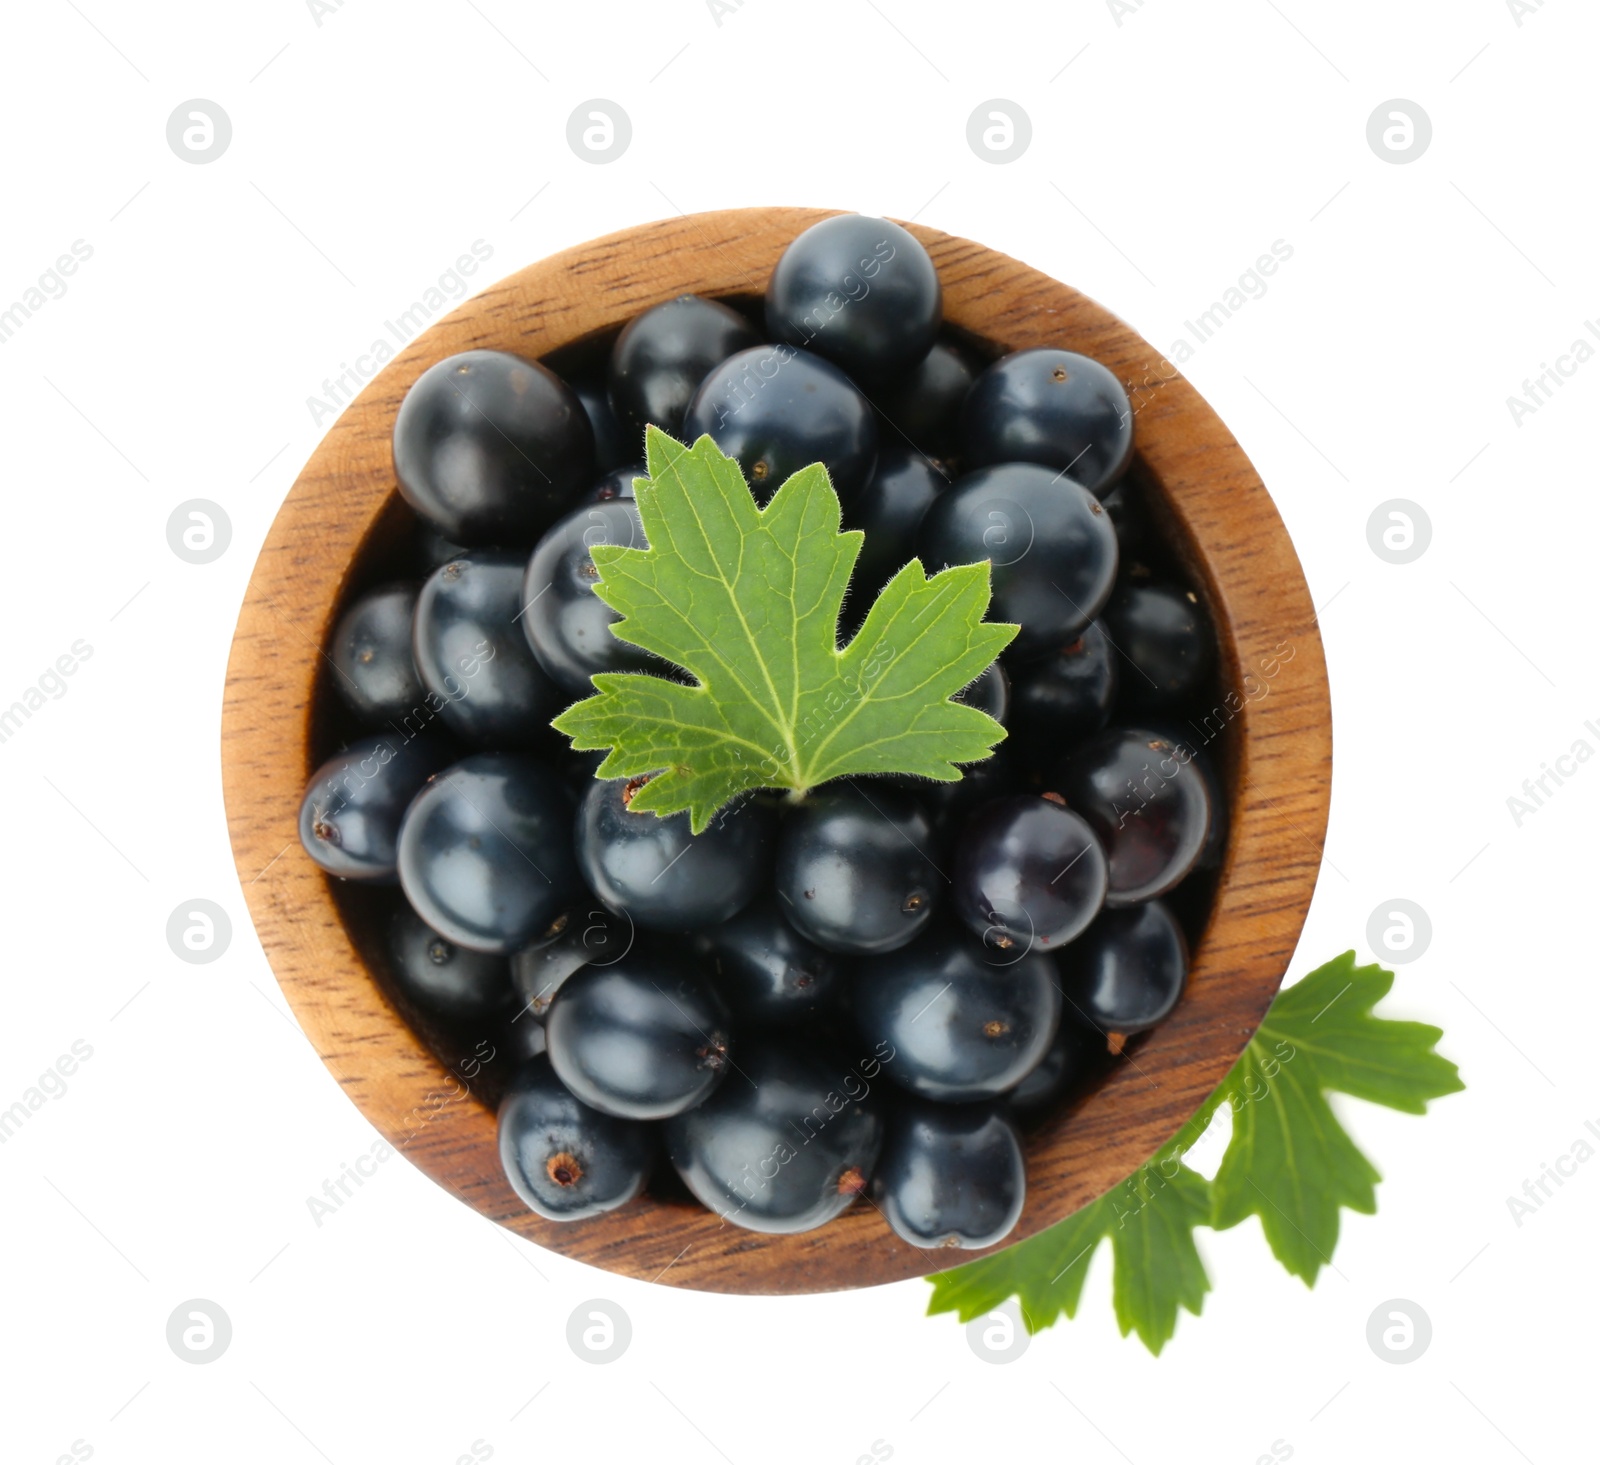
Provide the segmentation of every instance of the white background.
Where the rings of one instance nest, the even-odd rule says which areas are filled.
[[[1584,1166],[1519,1228],[1505,1200],[1599,1120],[1592,902],[1600,766],[1589,764],[1517,828],[1505,800],[1600,718],[1593,638],[1596,361],[1518,427],[1505,401],[1600,315],[1593,209],[1595,11],[1573,0],[1430,3],[1134,0],[1119,23],[1102,0],[934,8],[895,0],[750,0],[718,25],[702,0],[531,8],[500,0],[344,4],[318,24],[300,0],[149,5],[52,0],[6,13],[0,305],[15,298],[78,238],[94,255],[0,350],[6,572],[0,582],[0,704],[9,704],[79,637],[94,655],[1,751],[6,898],[0,1109],[81,1038],[94,1055],[0,1151],[0,1456],[23,1465],[87,1447],[103,1461],[453,1462],[480,1440],[497,1458],[850,1463],[880,1440],[896,1460],[1255,1461],[1278,1441],[1300,1461],[1430,1458],[1489,1462],[1591,1458],[1598,1164]],[[1292,975],[1355,945],[1379,903],[1403,896],[1431,914],[1432,948],[1402,969],[1386,1011],[1438,1022],[1469,1086],[1420,1118],[1337,1104],[1385,1176],[1376,1218],[1345,1216],[1336,1264],[1310,1292],[1273,1262],[1254,1223],[1200,1238],[1216,1288],[1158,1360],[1115,1331],[1103,1251],[1081,1307],[1004,1368],[978,1360],[952,1317],[924,1318],[925,1283],[791,1300],[720,1298],[616,1279],[515,1241],[395,1159],[318,1229],[306,1200],[375,1138],[294,1026],[251,929],[229,854],[218,781],[218,717],[229,638],[259,543],[318,435],[305,402],[477,238],[493,245],[489,278],[606,231],[678,212],[767,202],[835,206],[913,218],[1001,249],[1087,291],[1163,348],[1278,238],[1294,257],[1184,368],[1255,459],[1293,535],[1322,615],[1334,689],[1337,765],[1326,863]],[[233,945],[213,966],[183,965],[165,944],[168,913],[194,896],[219,901],[234,917]],[[234,1324],[229,1352],[203,1368],[178,1360],[164,1339],[169,1312],[194,1296],[220,1303]],[[215,564],[186,565],[166,545],[168,513],[194,496],[225,505],[235,539]],[[595,1296],[626,1308],[634,1342],[612,1365],[580,1362],[564,1339],[571,1310]],[[1368,548],[1367,516],[1395,496],[1424,505],[1435,536],[1422,559],[1394,567]],[[566,117],[592,96],[620,103],[634,123],[627,154],[597,167],[568,149]],[[1367,1315],[1393,1296],[1420,1304],[1434,1324],[1429,1352],[1400,1368],[1368,1349]],[[194,96],[227,109],[234,141],[218,162],[194,167],[167,147],[168,114]],[[1390,97],[1420,103],[1435,128],[1427,155],[1397,167],[1368,148],[1367,116]],[[971,110],[997,96],[1028,111],[1034,142],[1016,163],[986,164],[965,142]]]

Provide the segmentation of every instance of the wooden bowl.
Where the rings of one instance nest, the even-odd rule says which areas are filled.
[[[354,563],[399,515],[390,446],[393,417],[410,384],[435,360],[471,348],[496,348],[539,358],[613,331],[646,307],[682,294],[758,296],[787,242],[831,210],[749,209],[702,214],[628,229],[536,263],[469,300],[402,350],[365,388],[318,446],[278,514],[256,566],[234,635],[221,731],[225,797],[236,864],[260,939],[288,1001],[328,1067],[375,1128],[435,1180],[487,1216],[549,1249],[632,1277],[721,1292],[797,1293],[881,1283],[927,1274],[979,1254],[920,1250],[901,1242],[867,1203],[810,1234],[771,1237],[739,1229],[679,1197],[652,1195],[597,1220],[560,1226],[526,1211],[501,1175],[493,1112],[468,1093],[391,1008],[362,960],[351,903],[302,851],[295,834],[298,805],[311,771],[329,750],[319,719],[321,651]],[[1275,994],[1294,950],[1318,872],[1329,804],[1331,736],[1325,662],[1308,589],[1286,530],[1252,465],[1217,416],[1165,359],[1122,322],[1072,289],[999,253],[925,227],[908,226],[930,251],[943,283],[946,321],[987,352],[1060,345],[1098,358],[1125,381],[1137,410],[1135,475],[1213,613],[1223,653],[1214,723],[1232,819],[1226,861],[1181,1004],[1095,1091],[1033,1132],[1028,1148],[1028,1202],[1008,1245],[1059,1221],[1128,1175],[1166,1141],[1230,1069]]]

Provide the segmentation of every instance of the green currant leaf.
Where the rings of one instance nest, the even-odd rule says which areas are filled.
[[[1130,1178],[1052,1228],[994,1255],[933,1278],[929,1313],[955,1311],[963,1321],[987,1313],[1015,1294],[1031,1333],[1076,1313],[1092,1256],[1106,1235],[1113,1239],[1113,1306],[1123,1335],[1134,1331],[1154,1354],[1172,1337],[1180,1307],[1198,1315],[1210,1283],[1194,1239],[1198,1226],[1224,1229],[1256,1213],[1273,1254],[1294,1274],[1312,1284],[1337,1242],[1340,1206],[1372,1213],[1379,1174],[1351,1140],[1326,1100],[1327,1091],[1339,1091],[1409,1113],[1424,1113],[1427,1101],[1464,1088],[1455,1064],[1434,1051],[1442,1032],[1430,1025],[1379,1018],[1372,1008],[1392,987],[1393,974],[1377,966],[1358,967],[1349,951],[1282,991],[1232,1071],[1172,1140]],[[1209,1183],[1182,1160],[1224,1103],[1232,1110],[1232,1132],[1215,1179]]]
[[[1392,987],[1393,974],[1375,965],[1357,967],[1353,950],[1333,960],[1281,993],[1224,1084],[1233,1110],[1233,1134],[1213,1183],[1213,1226],[1222,1230],[1258,1214],[1269,1246],[1285,1268],[1311,1285],[1337,1245],[1340,1207],[1374,1214],[1379,1172],[1354,1144],[1327,1102],[1326,1092],[1339,1091],[1409,1113],[1424,1113],[1426,1101],[1463,1089],[1456,1065],[1433,1051],[1442,1031],[1429,1025],[1378,1018],[1371,1009]]]
[[[738,465],[705,436],[687,448],[652,426],[646,433],[648,480],[636,480],[636,500],[649,549],[595,546],[596,593],[621,616],[613,633],[690,673],[693,683],[633,673],[598,673],[597,694],[567,709],[552,724],[582,750],[611,749],[597,773],[606,778],[656,774],[634,797],[631,808],[666,815],[687,809],[698,834],[719,808],[746,790],[772,786],[799,791],[845,775],[901,773],[954,782],[964,765],[988,757],[1006,732],[988,714],[950,699],[983,672],[1018,630],[983,620],[990,598],[988,562],[946,569],[930,577],[914,559],[882,589],[853,641],[838,647],[839,613],[864,536],[841,530],[840,504],[822,464],[811,465],[790,477],[759,509]]]
[[[1175,1164],[1169,1179],[1160,1166],[1143,1168],[1125,1185],[1140,1208],[1109,1232],[1113,1249],[1113,1307],[1123,1337],[1134,1330],[1152,1353],[1157,1355],[1175,1332],[1179,1306],[1198,1316],[1210,1282],[1195,1241],[1195,1229],[1208,1221],[1211,1208],[1210,1186],[1203,1176],[1181,1164]]]

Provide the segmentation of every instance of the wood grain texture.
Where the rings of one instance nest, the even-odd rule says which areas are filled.
[[[490,288],[429,329],[372,380],[315,451],[273,524],[241,611],[230,659],[222,731],[225,798],[236,864],[258,934],[288,1001],[328,1067],[374,1126],[432,1178],[481,1212],[545,1247],[633,1277],[719,1292],[794,1293],[873,1284],[925,1274],[976,1254],[920,1251],[899,1241],[868,1204],[810,1235],[771,1238],[733,1228],[698,1207],[650,1198],[595,1222],[558,1226],[524,1211],[501,1175],[492,1114],[460,1089],[384,1000],[364,966],[327,880],[297,845],[294,819],[311,766],[310,739],[320,653],[351,562],[394,494],[389,432],[402,396],[425,367],[449,354],[480,346],[535,356],[618,326],[647,306],[683,293],[759,294],[784,245],[828,210],[756,209],[703,214],[634,228],[553,256]],[[1129,385],[1137,410],[1137,467],[1218,619],[1226,684],[1244,691],[1220,711],[1232,801],[1230,845],[1218,897],[1180,1006],[1095,1093],[1036,1132],[1029,1147],[1029,1198],[1013,1242],[1056,1222],[1124,1178],[1169,1138],[1227,1072],[1271,1001],[1294,950],[1319,868],[1330,795],[1331,730],[1324,656],[1301,566],[1268,494],[1237,442],[1189,384],[1129,327],[1068,286],[972,242],[913,225],[943,279],[946,320],[996,349],[1061,345],[1099,358]]]

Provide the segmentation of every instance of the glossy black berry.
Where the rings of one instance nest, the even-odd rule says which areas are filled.
[[[1008,726],[1015,747],[1008,750],[1020,755],[1030,769],[1042,772],[1054,766],[1066,749],[1103,729],[1110,719],[1117,694],[1119,675],[1116,653],[1099,621],[1087,625],[1079,636],[1037,659],[1012,667],[1012,719]]]
[[[737,1028],[788,1030],[801,1023],[814,1023],[833,1014],[843,986],[840,964],[833,955],[800,936],[784,916],[776,898],[766,895],[726,922],[707,930],[702,938],[718,990],[728,1002]]]
[[[609,1212],[635,1198],[644,1188],[657,1151],[655,1134],[648,1125],[600,1113],[575,1098],[555,1076],[547,1057],[534,1057],[519,1069],[501,1100],[498,1113],[498,1146],[506,1178],[521,1200],[536,1213],[552,1221],[577,1221]]]
[[[808,1231],[838,1216],[866,1189],[881,1145],[883,1126],[873,1088],[883,1064],[874,1056],[851,1065],[803,1046],[756,1043],[740,1047],[735,1071],[707,1102],[666,1122],[665,1131],[669,1159],[699,1202],[731,1223],[762,1233],[786,1234]]]
[[[298,829],[302,845],[313,860],[331,875],[346,879],[391,883],[396,877],[400,828],[409,803],[428,778],[449,762],[450,753],[441,740],[428,736],[412,737],[392,732],[359,739],[321,765],[309,782],[300,807]]]
[[[628,323],[613,345],[608,374],[610,400],[629,442],[636,445],[634,457],[641,454],[645,426],[652,424],[681,439],[684,415],[696,390],[714,368],[739,352],[760,345],[760,337],[745,316],[718,302],[690,294],[648,309]]]
[[[1157,546],[1145,500],[1130,476],[1125,476],[1101,495],[1101,501],[1111,519],[1118,538],[1120,558],[1124,568],[1147,559]]]
[[[887,783],[861,780],[824,785],[786,811],[778,844],[774,886],[786,918],[805,938],[833,952],[864,955],[891,951],[912,941],[932,916],[943,883],[931,820],[913,796]]]
[[[855,620],[864,619],[879,591],[915,554],[915,531],[928,507],[950,483],[933,463],[919,453],[885,445],[867,484],[851,503],[846,518],[847,527],[863,530],[866,537],[852,574],[851,594],[845,610]]]
[[[986,713],[1003,726],[1008,724],[1011,697],[1010,678],[999,661],[993,663],[973,682],[955,694],[953,700],[966,704]]]
[[[831,217],[807,228],[790,243],[774,269],[766,293],[766,322],[772,337],[821,354],[861,381],[882,380],[918,364],[933,345],[943,316],[939,277],[925,248],[905,229],[884,219],[854,214]]]
[[[588,965],[610,966],[629,954],[638,935],[631,920],[602,906],[590,896],[558,915],[543,933],[511,956],[510,976],[527,1015],[542,1025],[557,992],[567,980]]]
[[[1068,756],[1054,780],[1055,786],[1097,832],[1107,854],[1109,877],[1106,905],[1113,907],[1135,904],[1169,892],[1191,871],[1206,843],[1210,821],[1210,799],[1203,776],[1194,768],[1188,748],[1147,729],[1113,728],[1095,736]]]
[[[1008,653],[1021,660],[1072,641],[1098,615],[1112,591],[1118,562],[1116,535],[1101,505],[1087,489],[1045,467],[1013,462],[968,474],[930,504],[917,533],[918,556],[929,573],[950,565],[990,561],[992,592],[989,620],[1019,624],[1021,628]]]
[[[594,435],[582,403],[567,385],[539,363],[498,351],[474,350],[441,360],[422,374],[407,393],[396,416],[393,437],[394,463],[402,494],[415,510],[451,539],[467,545],[530,545],[594,474]]]
[[[398,866],[402,888],[421,918],[447,938],[473,950],[509,954],[531,943],[580,893],[581,885],[570,845],[574,797],[558,774],[543,764],[510,752],[473,754],[429,781],[408,809],[400,831]]]
[[[1216,764],[1198,749],[1203,743],[1191,726],[1189,739],[1182,739],[1179,724],[1154,722],[1148,726],[1176,743],[1183,742],[1190,765],[1206,785],[1210,811],[1206,839],[1191,871],[1177,887],[1161,897],[1191,944],[1201,940],[1209,924],[1219,890],[1218,877],[1227,855],[1229,816],[1227,792],[1218,778]]]
[[[1035,951],[1022,955],[989,949],[963,929],[942,923],[908,947],[862,965],[852,985],[856,1019],[864,1043],[883,1045],[886,1072],[898,1085],[925,1098],[956,1103],[993,1098],[1017,1084],[1041,1061],[1055,1036],[1062,1005],[1053,959]]]
[[[1059,795],[1024,794],[980,805],[969,817],[955,844],[952,865],[952,909],[974,935],[996,954],[1031,949],[1054,952],[1075,939],[1091,924],[1103,905],[1107,888],[1107,863],[1101,844],[1088,823],[1064,804]]]
[[[612,469],[602,475],[595,485],[589,498],[596,503],[635,499],[634,483],[637,478],[648,477],[646,465],[642,462],[630,462]]]
[[[340,616],[326,653],[333,669],[332,684],[344,702],[367,727],[381,727],[392,720],[397,724],[422,710],[425,692],[413,662],[411,624],[420,586],[410,582],[383,585],[358,597]]]
[[[971,467],[1028,461],[1066,472],[1096,495],[1109,488],[1125,470],[1133,452],[1133,415],[1124,386],[1110,370],[1092,359],[1069,351],[1039,348],[1012,353],[991,365],[979,376],[966,396],[962,416],[963,456]]]
[[[995,1104],[954,1105],[902,1100],[889,1115],[882,1153],[874,1177],[873,1196],[893,1232],[912,1245],[925,1248],[979,1249],[997,1244],[1013,1229],[1022,1210],[1026,1191],[1024,1155],[1018,1131],[1003,1107]]]
[[[1215,760],[1207,749],[1199,745],[1207,740],[1192,733],[1188,736],[1159,724],[1155,729],[1176,745],[1181,746],[1206,786],[1210,814],[1205,842],[1195,864],[1195,870],[1219,870],[1226,855],[1228,827],[1228,800]]]
[[[632,1119],[663,1119],[704,1101],[729,1072],[730,1020],[727,1007],[705,976],[657,951],[636,949],[620,961],[607,966],[588,965],[562,983],[546,1018],[547,1049],[556,1074],[577,1098],[604,1113]]]
[[[1064,1001],[1061,1024],[1055,1039],[1041,1061],[1022,1081],[1007,1093],[1006,1100],[1014,1113],[1025,1122],[1030,1122],[1058,1106],[1063,1099],[1084,1088],[1102,1073],[1110,1061],[1105,1034],[1095,1029]]]
[[[1102,614],[1104,625],[1122,658],[1121,700],[1123,708],[1132,712],[1169,711],[1182,707],[1202,690],[1215,662],[1215,641],[1210,623],[1195,593],[1173,585],[1130,582],[1118,586]]]
[[[946,849],[972,809],[986,801],[1022,791],[1022,785],[1012,760],[1002,751],[962,769],[962,778],[952,782],[940,782],[908,776],[892,776],[885,781],[911,793],[933,821],[937,844]],[[870,780],[871,787],[876,787],[877,780]]]
[[[647,670],[654,661],[647,653],[616,637],[609,628],[621,618],[594,593],[600,575],[591,556],[596,545],[648,548],[636,505],[631,498],[579,505],[544,534],[528,561],[522,587],[521,627],[540,667],[561,688],[574,696],[593,695],[593,674]]]
[[[546,726],[568,700],[537,661],[518,622],[523,612],[524,555],[515,551],[475,550],[440,567],[425,582],[417,604],[413,632],[413,657],[430,698],[428,704],[451,730],[472,745],[485,748],[525,747],[548,735]]]
[[[686,411],[683,435],[690,442],[708,433],[721,451],[737,460],[758,501],[764,504],[790,475],[814,462],[824,463],[839,499],[847,503],[862,489],[872,470],[878,442],[873,410],[842,370],[813,354],[781,346],[759,346],[736,354],[707,376]]]
[[[1063,992],[1069,1011],[1104,1033],[1132,1034],[1154,1026],[1168,1016],[1180,998],[1188,972],[1188,949],[1181,927],[1163,902],[1156,899],[1127,909],[1106,910],[1086,934],[1063,955],[1061,966]]]
[[[461,947],[432,928],[405,901],[400,901],[391,916],[387,932],[389,971],[402,1000],[426,1015],[460,1025],[481,1026],[486,1032],[493,1024],[510,1019],[515,994],[506,957]]]
[[[934,345],[922,360],[905,374],[875,389],[874,399],[888,425],[880,424],[880,438],[885,447],[910,448],[935,459],[952,456],[959,450],[961,408],[977,373],[967,357],[956,347],[943,343]]]
[[[625,435],[612,409],[605,383],[601,381],[583,381],[572,384],[572,389],[579,400],[590,423],[595,445],[594,471],[603,476],[642,457],[642,440],[636,444],[630,435]]]
[[[647,930],[686,931],[723,922],[752,901],[770,876],[777,821],[769,802],[759,797],[743,797],[723,807],[700,835],[692,835],[687,812],[664,817],[630,810],[631,800],[648,779],[597,780],[584,796],[577,818],[575,840],[578,862],[588,885],[603,902]]]

